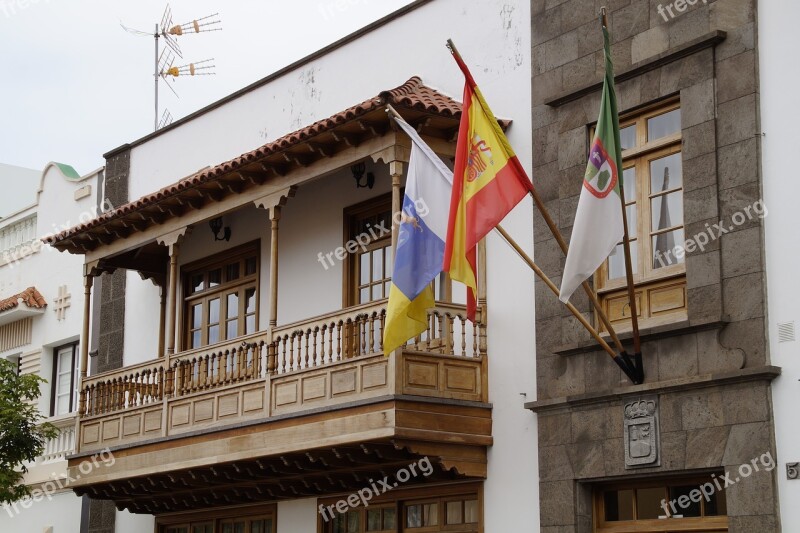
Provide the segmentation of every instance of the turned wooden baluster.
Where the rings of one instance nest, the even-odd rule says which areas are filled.
[[[478,357],[479,355],[478,335],[479,323],[472,323],[472,357]]]
[[[322,365],[318,359],[318,335],[320,330],[319,326],[315,326],[313,332],[313,355],[312,359],[314,367]],[[324,343],[324,338],[323,341]]]
[[[267,367],[267,373],[270,375],[275,375],[277,368],[277,346],[275,342],[268,344]]]
[[[368,353],[367,348],[367,341],[368,317],[367,313],[359,317],[359,322],[358,331],[360,331],[361,339],[359,347],[359,351],[356,355],[360,355]]]
[[[337,333],[336,356],[336,361],[342,360],[342,337],[341,333],[342,325],[342,321],[337,321]]]
[[[447,345],[447,349],[446,354],[454,354],[454,343],[455,345],[454,336],[454,317],[448,313],[446,313],[447,321],[448,332]]]
[[[380,314],[380,330],[379,341],[380,351],[383,351],[383,336],[385,324],[386,311],[382,310]]]
[[[464,356],[467,354],[466,331],[467,321],[464,317],[458,316],[461,324],[461,353],[460,355]]]

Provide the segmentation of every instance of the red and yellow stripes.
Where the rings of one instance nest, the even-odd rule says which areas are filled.
[[[475,302],[474,295],[477,289],[476,268],[476,247],[479,241],[496,226],[522,199],[532,186],[500,126],[460,57],[453,54],[466,77],[462,114],[457,143],[452,194],[443,269],[453,278],[468,286],[468,312],[471,319],[475,317]]]

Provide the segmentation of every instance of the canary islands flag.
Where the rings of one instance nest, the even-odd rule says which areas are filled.
[[[401,119],[395,118],[400,127],[410,136],[412,143],[395,257],[384,332],[384,351],[387,355],[410,339],[425,331],[427,327],[427,309],[435,306],[432,282],[442,271],[452,180],[452,173],[410,125]]]
[[[451,278],[463,282],[468,288],[467,305],[469,318],[474,321],[476,308],[475,293],[477,289],[476,250],[478,242],[501,222],[533,187],[500,126],[460,56],[454,52],[454,57],[465,76],[464,100],[455,156],[452,191],[443,270],[449,272]]]

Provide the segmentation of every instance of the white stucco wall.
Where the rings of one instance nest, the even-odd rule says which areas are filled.
[[[116,516],[115,533],[151,533],[155,531],[155,520],[152,515],[134,514],[124,511],[117,511]]]
[[[47,531],[50,526],[52,533],[75,533],[80,531],[81,507],[81,499],[70,490],[50,495],[50,497],[37,501],[30,502],[28,508],[8,506],[0,507],[0,530],[4,533],[36,533]]]
[[[800,257],[800,241],[797,235],[797,199],[800,195],[800,182],[796,179],[797,128],[800,118],[797,103],[797,88],[800,84],[800,72],[795,68],[787,68],[787,52],[800,12],[800,4],[793,2],[779,2],[761,0],[758,7],[759,64],[761,89],[762,150],[763,194],[769,213],[765,220],[770,357],[772,364],[782,367],[782,375],[772,383],[778,465],[777,472],[782,528],[784,532],[800,531],[800,480],[787,480],[786,462],[800,462],[800,428],[796,409],[800,401],[800,310],[798,303],[800,284],[796,266]],[[778,343],[777,324],[794,321],[797,341]]]
[[[420,75],[425,83],[461,100],[464,79],[444,45],[447,38],[453,38],[497,116],[515,120],[507,134],[525,168],[531,169],[530,8],[523,0],[437,0],[190,122],[132,149],[130,195],[133,199],[174,182],[207,165],[215,165],[405,82],[410,76]],[[519,531],[539,524],[536,419],[522,404],[536,398],[533,275],[503,242],[492,234],[488,239],[489,371],[490,401],[494,404],[493,421],[494,445],[490,450],[488,479],[485,485],[485,531]],[[385,169],[376,170],[377,184],[375,191],[356,190],[346,170],[340,180],[329,177],[301,188],[284,210],[281,222],[279,324],[313,316],[341,307],[341,264],[324,271],[316,257],[342,244],[342,208],[389,189]],[[268,224],[265,216],[251,225],[250,220],[231,220],[234,241],[260,230],[262,251],[261,325],[267,324],[267,278]],[[532,207],[527,199],[503,222],[507,230],[532,254]],[[135,312],[126,315],[126,365],[154,348],[137,345],[141,336],[131,332],[152,330],[151,318]],[[209,230],[201,225],[186,241],[184,260],[211,254],[222,245],[211,243]],[[287,514],[301,520],[315,520],[314,507],[297,501],[279,507],[279,528],[289,528]],[[137,295],[129,284],[127,309],[158,309],[154,291]],[[281,531],[314,531],[310,521],[309,529],[298,527]]]
[[[277,524],[276,533],[313,533],[317,531],[317,510],[315,497],[306,499],[278,502],[277,509]]]

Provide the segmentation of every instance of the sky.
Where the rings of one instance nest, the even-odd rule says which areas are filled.
[[[50,160],[70,164],[83,175],[105,164],[101,154],[153,131],[154,107],[154,38],[126,32],[119,24],[152,33],[167,4],[162,0],[0,0],[0,163],[42,170]],[[175,121],[412,2],[408,0],[216,0],[173,0],[170,4],[176,25],[218,12],[223,31],[185,35],[178,39],[184,59],[176,58],[176,66],[214,57],[215,76],[179,78],[171,84],[178,98],[161,81],[159,90],[160,114],[166,107]]]

